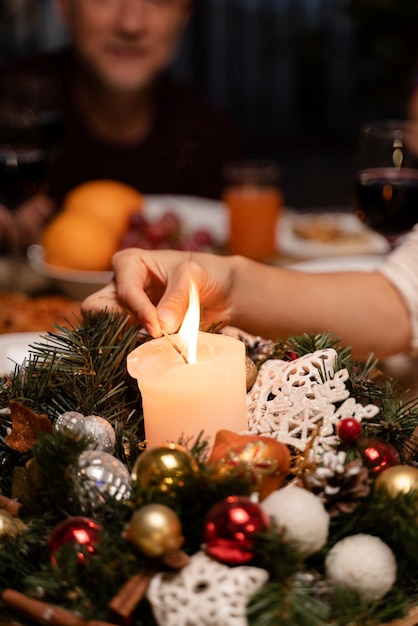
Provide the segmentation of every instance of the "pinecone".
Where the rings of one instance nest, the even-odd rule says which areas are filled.
[[[402,460],[405,464],[409,464],[414,467],[418,467],[418,425],[414,430],[412,434],[404,443],[401,453]]]
[[[265,361],[272,359],[284,359],[284,352],[281,350],[279,345],[272,340],[267,340],[260,337],[245,336],[241,336],[241,340],[243,340],[246,345],[247,354],[256,365],[258,369]]]
[[[331,517],[335,517],[342,513],[350,514],[354,511],[361,499],[367,497],[370,492],[369,476],[367,468],[364,467],[360,459],[354,459],[345,464],[345,453],[339,453],[337,455],[329,453],[324,454],[325,465],[317,468],[315,472],[304,478],[309,489],[320,498]],[[330,454],[335,458],[331,461]]]

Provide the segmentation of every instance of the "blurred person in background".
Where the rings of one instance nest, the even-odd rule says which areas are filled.
[[[49,143],[54,145],[54,158],[48,161],[47,191],[23,204],[16,214],[23,247],[36,241],[46,220],[59,207],[68,191],[85,181],[97,179],[114,179],[136,187],[142,194],[169,194],[219,198],[222,190],[222,172],[226,162],[241,157],[245,152],[240,137],[227,117],[204,100],[192,87],[176,83],[170,75],[170,68],[176,55],[192,10],[192,0],[58,0],[70,34],[70,44],[64,48],[16,61],[2,68],[0,74],[0,96],[3,82],[11,75],[38,76],[50,94],[40,93],[40,102],[51,94],[58,109],[43,117],[45,122],[53,120],[54,124],[45,125]],[[7,217],[2,210],[0,217],[0,239]]]

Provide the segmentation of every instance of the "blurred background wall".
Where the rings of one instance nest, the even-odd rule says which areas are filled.
[[[282,184],[288,205],[297,207],[345,205],[350,202],[351,176],[358,128],[362,122],[375,118],[404,117],[410,77],[418,55],[418,0],[195,0],[195,12],[175,66],[178,75],[198,86],[208,98],[231,114],[248,139],[252,155],[273,157],[282,163]],[[0,0],[0,63],[36,50],[55,47],[65,42],[67,34],[52,0]]]

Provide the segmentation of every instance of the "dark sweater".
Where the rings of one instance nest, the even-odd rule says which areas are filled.
[[[1,70],[0,81],[9,72],[16,73],[43,74],[54,77],[60,93],[62,124],[62,139],[56,152],[56,156],[50,165],[49,180],[49,193],[60,203],[65,194],[73,187],[85,181],[102,178],[116,179],[133,186],[145,194],[193,195],[211,198],[220,198],[223,183],[222,172],[226,162],[243,156],[243,147],[238,135],[226,116],[213,107],[188,86],[176,83],[166,75],[161,81],[156,119],[153,129],[145,140],[130,146],[105,142],[93,135],[86,126],[72,95],[74,61],[70,48],[37,55]]]

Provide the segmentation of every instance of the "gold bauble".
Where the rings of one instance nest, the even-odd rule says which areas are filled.
[[[247,392],[251,390],[256,380],[258,373],[257,367],[252,359],[247,355],[245,360],[246,374],[246,388]]]
[[[132,479],[135,484],[140,484],[149,487],[156,488],[163,492],[168,492],[174,488],[182,487],[190,476],[197,476],[199,471],[198,464],[190,452],[182,446],[172,443],[164,443],[157,447],[151,449],[140,454],[133,467],[132,474]]]
[[[396,497],[402,493],[407,493],[414,489],[418,489],[418,469],[408,465],[396,465],[386,469],[377,476],[375,483],[375,488],[376,490],[382,487],[385,487],[391,497]]]
[[[7,511],[3,509],[0,509],[0,536],[4,535],[8,535],[13,536],[23,531],[26,527],[24,523],[20,519],[13,516]]]
[[[126,538],[139,549],[148,557],[157,558],[175,551],[179,549],[182,545],[184,540],[181,530],[181,523],[176,513],[167,506],[159,504],[150,504],[142,507],[133,514],[126,532]]]

